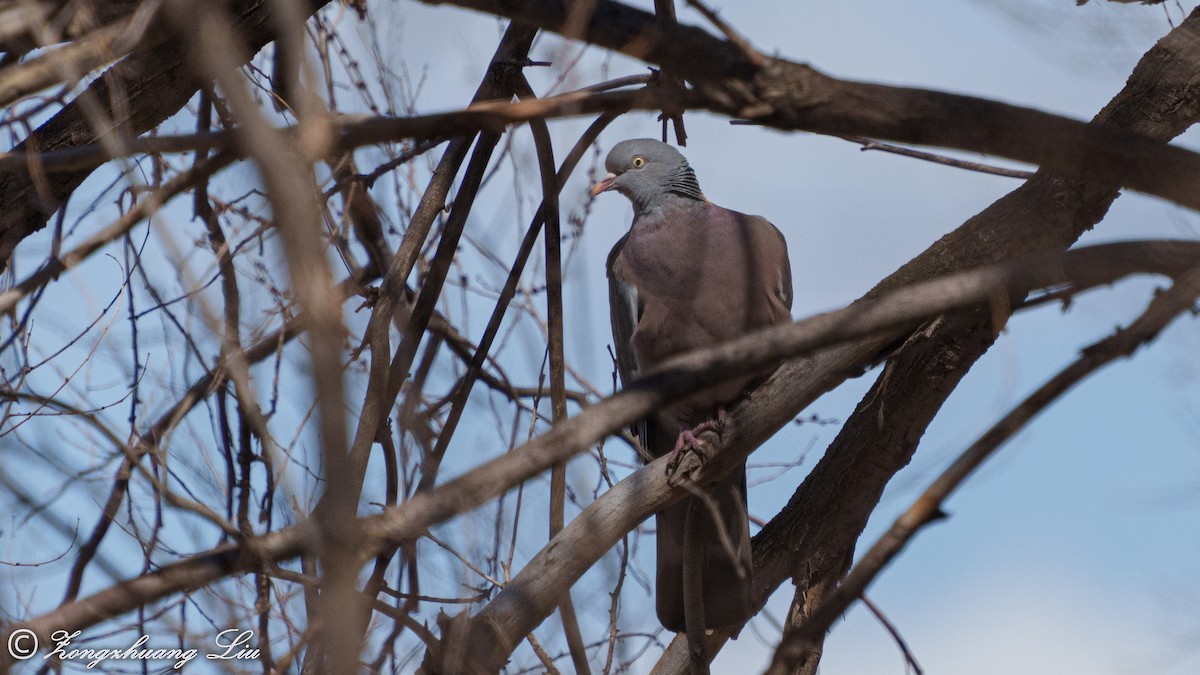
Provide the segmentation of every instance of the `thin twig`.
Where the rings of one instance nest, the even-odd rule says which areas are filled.
[[[1034,176],[1034,172],[1007,168],[956,159],[946,156],[881,142],[860,136],[838,136],[842,139],[862,145],[861,151],[877,150],[890,153],[977,172],[1013,178],[1028,179]]]
[[[221,152],[199,163],[169,181],[157,190],[148,194],[116,221],[101,229],[75,248],[58,258],[52,259],[36,271],[0,295],[0,315],[11,311],[22,298],[76,266],[105,245],[122,237],[144,219],[150,217],[172,198],[206,180],[222,169],[230,165],[236,158],[234,153]]]
[[[521,276],[531,254],[544,221],[543,210],[539,208],[526,232],[483,334],[470,360],[467,371],[453,391],[451,408],[435,446],[427,459],[428,464],[421,479],[422,485],[432,485],[449,443],[465,410],[466,404],[476,379],[486,374],[483,365],[499,332],[504,318],[518,287]],[[605,128],[616,118],[616,114],[604,114],[595,121],[580,138],[564,160],[557,175],[558,190],[561,190],[588,148]]]
[[[557,425],[567,419],[563,323],[562,263],[560,218],[558,194],[565,182],[556,176],[553,148],[548,126],[544,120],[533,120],[530,125],[534,140],[543,195],[542,202],[538,210],[544,225],[546,298],[549,320],[548,358],[550,365],[550,383],[552,422]],[[559,607],[562,624],[575,672],[580,675],[588,675],[590,671],[586,650],[573,602],[569,591],[564,595]],[[551,467],[549,527],[549,538],[553,538],[563,528],[565,513],[567,463],[563,462]],[[516,82],[517,95],[523,99],[535,99],[536,95],[523,75]]]
[[[907,664],[915,675],[923,675],[923,671],[902,635],[897,628],[874,602],[864,593],[860,599],[876,618],[890,635],[901,651]]]

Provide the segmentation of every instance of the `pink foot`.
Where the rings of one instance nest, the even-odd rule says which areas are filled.
[[[668,464],[669,468],[675,467],[679,461],[681,452],[690,447],[699,448],[697,434],[707,431],[715,431],[719,434],[724,431],[726,412],[723,406],[718,408],[716,420],[707,420],[695,426],[690,428],[685,425],[680,425],[680,432],[674,447],[670,455]]]

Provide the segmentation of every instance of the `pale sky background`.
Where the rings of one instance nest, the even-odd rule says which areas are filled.
[[[1132,360],[1110,366],[1067,396],[1010,443],[948,502],[949,519],[926,529],[869,590],[930,675],[970,674],[1153,673],[1200,673],[1200,390],[1199,323],[1187,317]],[[1183,15],[1173,1],[1162,7],[1021,0],[1000,4],[977,2],[729,2],[717,9],[758,48],[845,78],[974,94],[1087,120],[1116,93],[1142,54]],[[836,139],[732,125],[708,114],[688,113],[688,156],[708,197],[723,206],[766,216],[786,234],[792,256],[796,317],[836,308],[852,299],[1020,182],[873,152]],[[859,545],[864,551],[931,479],[994,421],[1088,345],[1139,313],[1160,279],[1139,279],[1081,296],[1065,315],[1057,306],[1022,313],[965,379],[928,431],[911,465],[894,479]],[[499,20],[447,7],[374,2],[385,60],[426,78],[416,105],[421,113],[457,108],[469,100],[504,28]],[[632,218],[627,200],[606,194],[598,200],[581,236],[568,242],[567,294],[568,358],[586,378],[607,392],[611,369],[603,258]],[[905,672],[904,660],[882,627],[859,605],[830,633],[820,671],[826,675]],[[836,434],[837,426],[791,426],[751,456],[751,465],[805,460],[799,468],[751,489],[750,511],[763,519],[775,514]],[[539,195],[537,184],[514,185],[506,165],[473,213],[467,232],[508,263]],[[1126,193],[1082,244],[1148,237],[1197,239],[1200,217],[1163,201]],[[54,298],[91,320],[110,296],[90,286],[120,274],[111,260],[96,260],[57,284]],[[762,617],[719,655],[714,672],[752,672],[766,665],[779,631]],[[500,450],[485,395],[480,395],[454,446],[471,465]],[[610,563],[581,580],[574,593],[586,631],[607,621]],[[590,47],[566,88],[593,82],[602,63],[612,77],[646,72],[641,64]],[[844,420],[876,374],[871,372],[822,398],[804,414]],[[20,540],[3,519],[0,559],[45,559],[63,551],[62,539]],[[543,349],[527,319],[518,328],[504,360],[512,372],[533,373]],[[659,135],[653,114],[624,116],[600,137],[602,152],[624,138]],[[544,480],[528,492],[525,556],[535,553],[544,536]],[[46,494],[59,487],[51,477],[22,473],[21,453],[0,439],[0,469]],[[0,602],[20,600],[43,612],[61,598],[61,578],[38,588],[4,589]],[[629,578],[622,599],[626,619],[644,629],[654,606],[648,591]],[[457,541],[491,540],[489,508],[477,520],[437,529]],[[543,36],[531,57],[566,64],[580,53],[580,45]],[[560,159],[588,121],[573,120],[551,123]],[[575,461],[571,485],[586,502],[595,483],[593,462]],[[563,192],[564,213],[583,204],[588,183],[581,171]],[[464,253],[464,272],[498,286],[502,273]],[[91,492],[64,500],[89,514],[108,483],[105,470]],[[25,273],[45,254],[45,232],[19,250]],[[491,303],[474,297],[467,334],[478,338]],[[534,176],[528,131],[520,131],[515,158]],[[793,588],[786,583],[767,608],[776,619],[784,616]],[[562,68],[530,71],[535,90],[543,93]],[[636,562],[652,577],[653,545],[644,538]],[[557,619],[551,618],[537,633],[556,654]],[[186,224],[188,205],[175,204],[158,222]],[[28,570],[0,570],[5,586],[18,586]],[[613,458],[628,462],[632,454],[618,442],[606,445]],[[647,672],[657,656],[653,646],[634,667]],[[96,365],[97,386],[122,386]],[[680,21],[704,25],[698,14],[680,7]],[[88,589],[106,586],[103,574],[91,573]],[[118,342],[126,319],[119,315],[111,329]],[[158,367],[187,368],[160,354]],[[751,484],[776,470],[751,469]],[[1198,149],[1194,131],[1176,142]],[[462,580],[450,573],[442,582],[450,591]],[[64,310],[62,334],[78,319]],[[141,556],[128,540],[110,545]],[[176,442],[209,442],[180,432]],[[360,161],[369,167],[378,156],[362,151]],[[81,198],[71,205],[77,217],[86,206]],[[527,652],[513,664],[532,665]]]

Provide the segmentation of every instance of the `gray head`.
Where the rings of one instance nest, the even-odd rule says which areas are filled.
[[[591,189],[593,195],[614,189],[628,197],[633,204],[636,213],[658,205],[672,197],[701,201],[705,199],[694,173],[687,161],[674,147],[653,139],[631,139],[619,143],[612,148],[604,163],[609,174]]]

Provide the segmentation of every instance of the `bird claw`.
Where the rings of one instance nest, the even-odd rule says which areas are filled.
[[[667,474],[670,475],[674,474],[683,457],[685,450],[689,448],[698,448],[699,442],[694,433],[693,429],[683,428],[680,432],[674,447],[669,456],[667,467]]]
[[[714,431],[720,436],[725,428],[725,408],[719,408],[716,420],[709,419],[691,428],[682,426],[674,447],[669,456],[666,472],[668,476],[674,475],[679,469],[683,459],[687,455],[689,450],[697,451],[690,453],[696,456],[696,467],[687,467],[688,471],[702,467],[705,459],[699,451],[702,447],[697,435],[706,431]]]

